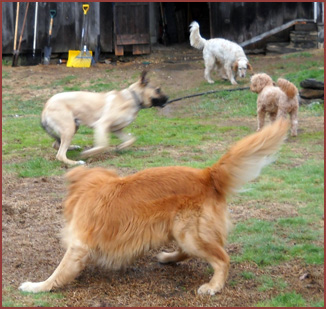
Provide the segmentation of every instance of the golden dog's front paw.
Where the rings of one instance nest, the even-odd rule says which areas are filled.
[[[44,283],[45,282],[24,282],[19,286],[19,290],[23,291],[24,292],[30,292],[35,293],[49,291],[50,289],[45,288]]]
[[[216,293],[221,291],[223,287],[218,285],[216,286],[212,286],[211,284],[207,283],[208,284],[203,284],[198,290],[198,294],[204,295],[205,294],[211,295],[215,295]]]

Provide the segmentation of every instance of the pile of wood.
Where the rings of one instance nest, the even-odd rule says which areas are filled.
[[[308,104],[314,101],[319,100],[324,100],[324,82],[315,80],[316,79],[307,79],[299,83],[302,88],[299,92],[300,100],[300,104]]]

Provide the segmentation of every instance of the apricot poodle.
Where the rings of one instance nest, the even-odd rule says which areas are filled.
[[[252,75],[250,88],[252,92],[258,93],[257,104],[257,115],[258,125],[257,132],[264,126],[265,114],[269,114],[271,121],[275,121],[276,118],[281,117],[286,118],[288,113],[290,115],[291,125],[291,136],[297,136],[298,124],[298,111],[299,107],[298,96],[298,90],[294,84],[282,78],[278,78],[276,86],[270,76],[264,73]]]

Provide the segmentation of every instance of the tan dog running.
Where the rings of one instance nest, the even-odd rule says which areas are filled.
[[[214,274],[210,281],[199,288],[198,293],[212,295],[222,290],[228,275],[230,259],[224,248],[230,226],[226,201],[227,194],[237,191],[247,182],[256,178],[264,166],[272,161],[268,158],[278,151],[287,134],[288,122],[281,119],[270,126],[266,126],[263,130],[245,138],[237,143],[213,166],[203,169],[198,169],[187,167],[161,167],[148,169],[126,177],[119,177],[112,171],[101,168],[90,169],[83,167],[74,168],[66,175],[70,183],[68,194],[64,204],[64,212],[66,223],[63,236],[67,246],[67,250],[60,264],[51,276],[45,281],[36,283],[24,282],[19,289],[28,292],[37,292],[48,291],[66,284],[74,279],[91,260],[111,269],[118,269],[129,264],[135,259],[153,248],[157,248],[174,240],[180,248],[174,252],[162,252],[157,256],[160,263],[178,262],[193,256],[206,260],[214,268]]]
[[[79,146],[70,146],[71,141],[79,126],[84,125],[94,128],[95,146],[92,148],[82,153],[83,158],[101,153],[108,149],[109,144],[108,139],[108,133],[112,131],[122,142],[118,147],[119,150],[134,144],[135,138],[129,134],[123,132],[124,128],[134,121],[140,109],[155,106],[163,107],[166,103],[168,99],[161,91],[159,87],[152,86],[146,78],[146,73],[144,70],[139,81],[120,91],[115,90],[105,93],[97,93],[80,91],[59,93],[50,98],[45,105],[41,118],[41,124],[48,134],[56,139],[52,146],[58,150],[56,157],[59,160],[67,164],[84,164],[84,161],[77,161],[69,160],[66,155],[67,150],[79,149]]]

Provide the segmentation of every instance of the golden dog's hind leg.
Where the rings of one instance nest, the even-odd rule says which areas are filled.
[[[157,256],[157,258],[160,263],[173,263],[180,262],[190,257],[189,256],[189,255],[184,252],[180,249],[177,250],[173,252],[160,252]]]
[[[225,284],[228,274],[230,259],[223,247],[219,243],[217,240],[212,238],[210,242],[204,241],[198,234],[198,230],[188,230],[186,236],[182,231],[183,229],[181,224],[179,227],[176,227],[175,239],[182,250],[184,252],[190,256],[198,257],[204,259],[211,265],[214,270],[214,275],[208,283],[202,285],[198,290],[198,294],[206,294],[213,295],[218,292],[222,290]],[[206,237],[210,238],[209,236]]]
[[[214,271],[214,275],[208,283],[202,285],[198,290],[198,294],[206,294],[213,295],[218,292],[222,290],[225,284],[229,271],[230,259],[223,247],[215,243],[216,244],[205,244],[202,249],[202,256],[212,267]]]
[[[32,293],[44,292],[52,290],[53,288],[60,287],[72,281],[84,268],[88,259],[89,255],[89,251],[87,247],[83,245],[79,244],[77,245],[73,245],[69,247],[59,265],[52,275],[45,281],[41,282],[25,282],[20,285],[19,290],[27,292],[34,292]]]

